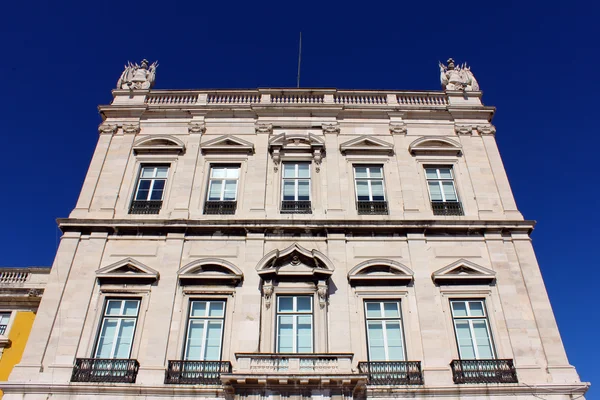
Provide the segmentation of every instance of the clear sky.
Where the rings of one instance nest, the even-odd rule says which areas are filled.
[[[0,6],[0,77],[4,91],[0,97],[0,154],[4,167],[0,205],[4,211],[0,266],[51,265],[59,235],[54,218],[66,217],[74,206],[98,136],[97,104],[106,104],[126,61],[159,60],[156,89],[291,87],[296,85],[298,33],[303,32],[302,87],[440,90],[438,63],[452,57],[458,62],[468,61],[484,93],[484,104],[496,106],[497,139],[519,208],[526,218],[539,221],[532,238],[569,357],[584,381],[598,382],[600,359],[598,332],[600,328],[600,303],[596,286],[600,279],[597,255],[600,189],[594,178],[600,140],[597,118],[600,95],[599,2],[555,1],[488,2],[484,1],[342,2],[305,0],[292,2],[136,1],[69,2],[7,1]],[[587,399],[600,398],[600,390],[592,386]]]

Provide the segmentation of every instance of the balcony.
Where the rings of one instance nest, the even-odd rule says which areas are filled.
[[[420,361],[398,361],[394,362],[361,362],[358,364],[359,372],[368,376],[367,381],[369,385],[423,385],[423,379]]]
[[[221,385],[221,380],[220,378],[222,373],[231,373],[232,368],[230,361],[196,361],[170,360],[165,375],[165,384],[183,384],[206,385]]]
[[[435,202],[431,202],[431,205],[434,215],[447,216],[463,216],[464,214],[461,202],[447,202],[437,201]]]
[[[359,215],[388,215],[388,206],[387,201],[357,201],[356,204],[357,210]]]
[[[235,214],[236,209],[237,205],[237,201],[206,201],[204,205],[204,215],[231,215]]]
[[[158,214],[162,206],[162,201],[132,201],[129,211],[129,214]]]
[[[283,214],[312,214],[311,204],[311,200],[303,201],[287,201],[283,200],[281,204],[281,208],[280,212]]]
[[[97,382],[120,383],[135,383],[139,367],[138,361],[134,359],[99,359],[77,358],[75,364],[71,378],[71,382]]]
[[[512,359],[499,359],[495,360],[454,360],[450,363],[452,370],[454,382],[458,384],[481,383],[518,383],[516,372]]]

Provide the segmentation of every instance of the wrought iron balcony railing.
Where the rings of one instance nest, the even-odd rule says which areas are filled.
[[[394,361],[392,362],[359,362],[358,366],[360,374],[365,374],[369,377],[367,381],[369,385],[423,385],[423,379],[420,361]]]
[[[209,215],[230,215],[235,214],[236,209],[237,205],[237,201],[206,201],[204,205],[204,214]]]
[[[515,366],[512,359],[497,359],[493,360],[453,360],[450,365],[452,369],[454,382],[458,384],[469,383],[518,383]]]
[[[220,377],[222,373],[231,373],[232,369],[230,361],[196,361],[170,360],[165,375],[165,384],[185,384],[208,385],[221,385]]]
[[[387,201],[356,201],[357,210],[359,215],[388,215],[388,206]]]
[[[434,214],[434,215],[451,216],[463,216],[464,214],[461,202],[447,202],[435,201],[430,203]]]
[[[4,335],[6,331],[7,325],[0,325],[0,335]]]
[[[129,211],[129,214],[158,214],[162,206],[162,201],[132,201]]]
[[[134,359],[116,359],[82,358],[77,358],[75,364],[71,378],[71,382],[98,382],[135,383],[139,367],[138,361]]]
[[[287,201],[283,200],[281,204],[281,208],[280,212],[283,213],[308,214],[312,214],[311,202],[310,200],[306,201]]]

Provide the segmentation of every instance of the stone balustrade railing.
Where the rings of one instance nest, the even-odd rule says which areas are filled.
[[[30,272],[16,272],[2,271],[0,274],[0,284],[25,283],[30,277]]]
[[[318,354],[299,354],[277,353],[236,353],[237,364],[234,368],[234,374],[303,374],[315,375],[322,374],[352,374],[352,362],[353,354],[349,353],[329,354],[330,353]]]

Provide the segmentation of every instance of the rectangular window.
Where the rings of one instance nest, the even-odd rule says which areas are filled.
[[[451,300],[452,315],[460,358],[465,360],[474,359],[494,359],[495,357],[484,300]]]
[[[108,299],[106,302],[96,348],[94,355],[95,358],[106,358],[129,359],[139,311],[140,299]]]
[[[7,326],[9,322],[11,314],[10,312],[4,312],[0,313],[0,335],[4,335],[8,332],[6,332]]]
[[[405,361],[405,355],[402,322],[400,305],[400,301],[365,301],[365,309],[369,357],[369,361]]]
[[[425,167],[426,178],[434,215],[462,215],[464,214],[456,192],[453,174],[452,167],[435,167]]]
[[[310,194],[311,190],[310,163],[283,163],[282,184],[282,202],[281,213],[311,213],[311,198]]]
[[[224,321],[225,311],[225,300],[192,300],[190,304],[184,358],[185,360],[204,361],[219,361],[221,358],[221,351]]]
[[[356,195],[357,209],[359,214],[387,214],[388,210],[384,187],[383,167],[380,165],[355,165],[354,168]]]
[[[277,353],[313,353],[313,323],[312,296],[277,296]]]
[[[160,211],[169,170],[169,166],[142,166],[139,177],[134,197],[130,209],[130,214],[156,214]]]
[[[210,172],[210,176],[206,200],[204,210],[204,214],[234,214],[236,209],[239,174],[240,169],[239,165],[216,165],[211,167]]]

